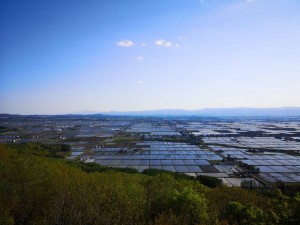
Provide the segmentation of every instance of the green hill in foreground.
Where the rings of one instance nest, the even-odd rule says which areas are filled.
[[[220,185],[213,181],[207,182],[203,178],[199,181],[180,175],[167,172],[155,171],[149,171],[141,174],[129,169],[120,171],[94,164],[89,165],[79,162],[71,163],[57,157],[66,150],[64,146],[47,146],[39,144],[30,143],[21,145],[0,145],[0,224],[44,225],[49,224],[67,225],[120,224],[182,225],[197,224],[248,224],[300,224],[300,195],[296,188],[279,190],[280,189],[268,190],[261,189],[255,190],[249,190],[238,188],[230,188]],[[206,182],[210,187],[201,184]]]

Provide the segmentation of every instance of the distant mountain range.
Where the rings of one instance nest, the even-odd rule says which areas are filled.
[[[16,117],[21,116],[29,118],[32,117],[45,117],[49,116],[60,117],[73,118],[81,117],[85,117],[114,116],[151,116],[155,117],[178,116],[188,116],[211,117],[300,117],[300,107],[292,107],[270,108],[256,108],[243,107],[239,108],[209,108],[197,110],[170,109],[151,110],[139,111],[112,111],[108,112],[88,111],[82,111],[71,114],[44,115],[27,115],[5,114],[0,114],[0,119],[11,117]]]
[[[120,112],[118,111],[104,112],[100,114],[106,115],[125,116],[125,115],[130,116],[194,116],[217,117],[233,117],[237,116],[241,117],[258,116],[269,117],[267,116],[276,117],[287,116],[289,117],[300,116],[300,107],[292,107],[270,108],[243,108],[211,108],[196,110],[169,109],[154,110],[136,111],[132,111]]]

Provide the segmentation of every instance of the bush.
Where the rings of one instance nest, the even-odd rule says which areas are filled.
[[[250,225],[266,224],[265,223],[266,215],[264,214],[262,210],[256,207],[250,203],[247,205],[242,205],[241,203],[237,202],[229,202],[226,208],[224,213],[225,217],[229,222],[229,224]]]
[[[222,184],[222,181],[217,178],[213,177],[205,176],[200,175],[202,176],[197,176],[196,179],[197,180],[204,185],[211,188],[214,188]]]

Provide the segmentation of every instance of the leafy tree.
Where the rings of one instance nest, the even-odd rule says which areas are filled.
[[[187,224],[205,224],[208,220],[207,207],[206,203],[206,199],[202,196],[194,192],[192,188],[190,187],[185,187],[181,192],[177,192],[175,196],[173,208],[176,215],[180,215],[186,219],[185,221],[188,221]]]
[[[197,176],[196,180],[197,180],[202,183],[202,184],[207,186],[211,188],[214,188],[222,184],[221,180],[218,180],[220,179],[213,177],[205,176],[199,175],[201,176]]]
[[[225,217],[229,223],[229,224],[250,225],[261,225],[265,224],[266,216],[264,212],[260,209],[256,207],[250,203],[247,205],[242,205],[241,203],[237,202],[229,202],[226,208],[224,213]]]

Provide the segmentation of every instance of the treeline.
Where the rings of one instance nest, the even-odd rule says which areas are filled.
[[[34,155],[38,156],[47,157],[62,158],[70,153],[71,149],[70,145],[64,144],[47,144],[36,142],[27,142],[29,143],[7,144],[5,146],[11,149],[14,149],[17,153],[25,155]]]
[[[112,169],[95,164],[86,164],[79,162],[68,162],[63,159],[49,157],[53,149],[48,147],[41,147],[43,154],[36,153],[38,146],[26,145],[0,145],[0,224],[44,225],[52,224],[57,225],[121,225],[171,225],[214,224],[229,225],[240,224],[244,225],[259,224],[300,224],[300,195],[294,192],[290,195],[285,195],[278,189],[270,191],[256,191],[237,188],[229,188],[221,185],[213,179],[202,178],[197,181],[182,175],[152,170],[145,171],[143,175],[131,169],[118,170]],[[210,188],[202,184],[203,183],[215,188]]]

